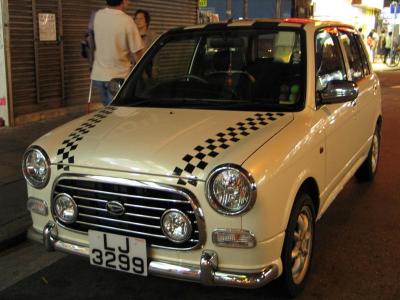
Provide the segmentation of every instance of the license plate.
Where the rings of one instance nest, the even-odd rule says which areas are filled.
[[[136,238],[89,230],[88,232],[90,253],[90,263],[97,266],[131,273],[143,276],[147,276],[147,263],[146,240],[142,239]]]

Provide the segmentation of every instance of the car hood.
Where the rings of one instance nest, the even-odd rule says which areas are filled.
[[[195,177],[203,181],[212,168],[224,163],[233,163],[240,164],[261,146],[275,135],[293,119],[293,113],[228,111],[214,110],[146,108],[109,107],[85,116],[68,123],[50,132],[38,140],[35,144],[41,146],[48,154],[52,164],[57,164],[59,169],[69,170],[73,166],[122,171],[133,173],[150,174],[168,176],[177,176],[188,179]]]

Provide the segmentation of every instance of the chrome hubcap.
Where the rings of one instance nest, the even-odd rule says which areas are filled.
[[[294,283],[300,284],[304,278],[307,272],[309,266],[311,254],[312,246],[313,227],[312,220],[312,214],[310,209],[308,206],[304,206],[301,211],[298,217],[296,227],[294,232],[294,236],[293,247],[291,252],[292,268],[292,275]]]
[[[371,161],[372,173],[375,173],[377,165],[379,153],[379,139],[377,135],[378,134],[374,134],[372,143],[371,154]]]

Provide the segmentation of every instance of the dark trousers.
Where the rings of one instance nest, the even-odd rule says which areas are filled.
[[[108,81],[99,81],[93,80],[93,84],[94,86],[97,90],[100,96],[101,102],[102,102],[104,106],[106,106],[112,102],[113,98],[111,94],[109,93],[108,88]]]
[[[390,54],[391,50],[390,48],[385,48],[384,51],[384,61],[385,63],[387,58]]]

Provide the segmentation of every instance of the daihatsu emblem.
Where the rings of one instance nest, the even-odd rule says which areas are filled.
[[[119,202],[115,201],[111,201],[106,204],[106,208],[109,213],[116,216],[120,216],[124,214],[125,212],[125,207]]]

